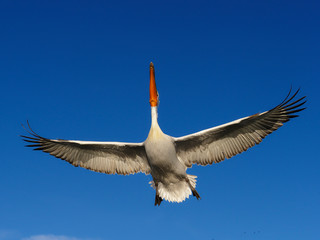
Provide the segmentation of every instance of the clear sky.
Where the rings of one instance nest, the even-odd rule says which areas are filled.
[[[137,239],[268,240],[273,239],[320,240],[319,118],[320,96],[320,32],[319,1],[173,1],[25,1],[1,0],[0,5],[0,97],[1,109],[0,226],[0,240],[80,240]],[[143,142],[147,136],[151,120],[148,94],[150,61],[155,63],[157,86],[160,94],[159,123],[164,132],[173,136],[181,136],[270,109],[282,101],[290,89],[301,88],[300,96],[308,95],[307,110],[268,137],[259,145],[233,158],[212,166],[191,168],[187,172],[198,176],[197,189],[202,198],[199,202],[193,197],[180,204],[163,202],[160,207],[154,207],[155,192],[148,184],[152,177],[141,174],[126,176],[106,175],[75,167],[49,155],[26,148],[18,135],[26,133],[20,125],[28,120],[35,131],[44,137],[79,140]]]

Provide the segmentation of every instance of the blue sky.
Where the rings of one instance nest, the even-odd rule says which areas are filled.
[[[13,1],[5,0],[0,2],[0,78],[3,85],[0,89],[2,149],[0,173],[0,240],[90,240],[113,239],[191,239],[218,240],[320,239],[320,189],[318,145],[319,126],[320,22],[318,1],[68,1]],[[294,89],[301,87],[301,94],[308,97],[307,110],[268,137],[259,145],[240,155],[216,165],[189,169],[188,173],[198,176],[197,189],[202,198],[199,202],[192,198],[180,204],[163,202],[160,207],[153,207],[155,193],[148,183],[152,177],[141,174],[126,176],[105,175],[78,168],[44,153],[25,148],[18,135],[26,133],[20,125],[28,120],[35,131],[44,137],[81,140],[141,142],[147,137],[151,119],[148,99],[149,69],[150,60],[155,63],[157,86],[160,94],[159,123],[164,132],[173,136],[181,136],[270,109],[282,101],[292,85]]]

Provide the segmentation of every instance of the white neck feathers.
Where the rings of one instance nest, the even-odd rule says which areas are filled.
[[[158,124],[157,117],[158,119],[157,107],[151,107],[151,113],[152,121],[152,125],[156,124],[157,126]]]
[[[157,117],[158,119],[157,107],[155,106],[156,107],[151,107],[151,112],[152,122],[148,138],[158,138],[159,136],[159,135],[163,134],[163,133],[158,124]]]

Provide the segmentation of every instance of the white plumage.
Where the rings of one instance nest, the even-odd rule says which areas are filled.
[[[26,146],[32,147],[36,150],[41,150],[70,163],[93,171],[109,174],[119,174],[126,175],[140,172],[152,175],[153,179],[150,184],[156,191],[155,205],[159,205],[163,199],[172,202],[182,202],[192,194],[199,200],[200,196],[196,190],[196,176],[186,174],[186,170],[194,164],[205,165],[219,162],[236,155],[261,142],[263,138],[277,129],[292,118],[297,117],[296,113],[306,108],[300,108],[305,102],[303,97],[297,100],[293,100],[299,91],[290,96],[291,91],[282,103],[268,111],[243,118],[215,127],[182,137],[175,138],[163,133],[158,124],[157,117],[158,95],[155,82],[154,67],[151,62],[150,67],[150,99],[152,122],[149,134],[145,142],[141,143],[99,142],[48,139],[40,136],[30,128],[30,136],[22,136],[25,141],[32,144]]]

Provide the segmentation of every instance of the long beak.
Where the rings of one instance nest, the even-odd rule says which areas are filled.
[[[155,75],[154,66],[152,62],[150,64],[150,103],[151,107],[154,107],[158,105],[158,93],[156,88]]]

